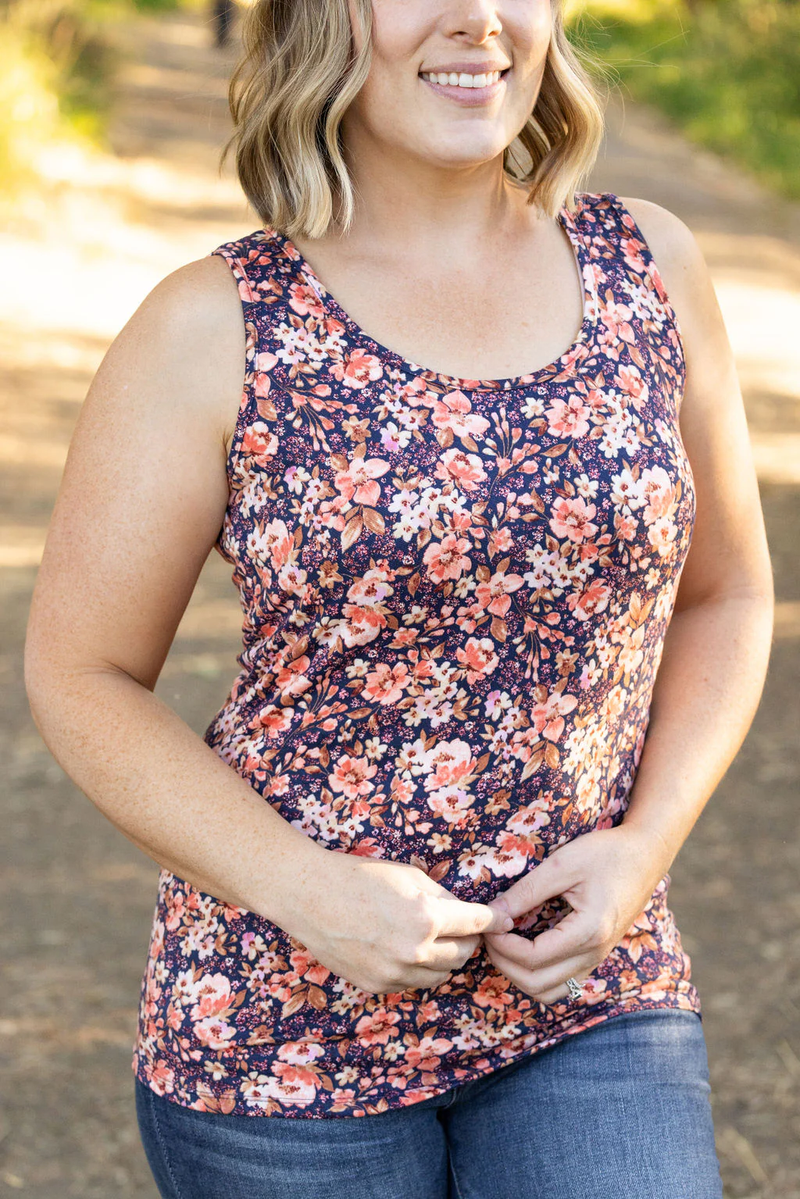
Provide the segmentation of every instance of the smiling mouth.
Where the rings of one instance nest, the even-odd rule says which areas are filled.
[[[475,75],[465,72],[420,72],[418,76],[421,80],[435,87],[446,87],[466,93],[485,91],[498,85],[500,81],[504,79],[512,68],[508,67],[498,72],[484,72]],[[482,76],[489,77],[491,82],[476,86],[472,83],[461,84],[458,80],[464,76],[471,81]],[[457,82],[452,82],[453,78]]]

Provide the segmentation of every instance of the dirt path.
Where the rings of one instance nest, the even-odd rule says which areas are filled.
[[[23,1193],[36,1199],[156,1199],[135,1123],[130,1055],[158,870],[101,816],[53,762],[30,719],[22,681],[22,646],[30,592],[72,428],[90,380],[109,342],[151,287],[170,270],[259,225],[229,173],[217,178],[217,154],[228,128],[224,83],[233,58],[211,50],[208,29],[195,17],[177,16],[144,22],[125,35],[130,59],[120,79],[112,155],[96,157],[60,153],[46,164],[58,196],[0,229],[0,277],[13,281],[0,295],[0,361],[4,376],[0,449],[3,458],[0,552],[2,746],[8,784],[3,797],[4,871],[2,1065],[6,1105],[0,1116],[0,1194]],[[678,213],[695,230],[710,263],[736,352],[748,406],[776,571],[779,605],[774,657],[764,702],[738,762],[701,818],[674,866],[671,899],[703,1001],[719,1148],[728,1199],[795,1199],[800,1193],[800,863],[797,787],[800,765],[796,685],[800,640],[800,505],[800,207],[772,198],[738,172],[690,146],[651,111],[616,101],[609,110],[607,148],[586,188],[651,198]],[[228,690],[239,645],[239,609],[227,566],[210,556],[156,689],[200,733]]]

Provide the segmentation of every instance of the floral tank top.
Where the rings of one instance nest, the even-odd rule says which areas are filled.
[[[570,838],[621,822],[642,752],[654,682],[693,525],[696,499],[677,420],[686,371],[680,329],[650,250],[631,214],[615,194],[583,192],[557,216],[572,245],[584,288],[584,318],[572,345],[555,361],[523,376],[488,381],[450,377],[407,360],[371,339],[342,309],[289,239],[270,226],[218,247],[238,283],[247,335],[245,383],[228,462],[229,501],[215,549],[231,564],[243,611],[243,644],[229,695],[203,739],[285,818],[328,850],[414,864],[463,901],[487,902]],[[179,1105],[213,1113],[298,1118],[364,1116],[415,1104],[622,1013],[661,1007],[701,1009],[667,896],[668,873],[621,941],[585,981],[582,998],[544,1005],[521,991],[493,967],[481,944],[463,968],[432,989],[373,995],[332,972],[283,929],[251,911],[227,905],[162,868],[142,989],[132,1067],[142,1083]],[[570,910],[560,896],[517,922],[516,931],[532,938]]]

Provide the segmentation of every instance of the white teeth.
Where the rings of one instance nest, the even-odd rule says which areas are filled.
[[[500,71],[475,75],[464,73],[422,73],[421,78],[442,85],[457,86],[465,88],[480,88],[492,85],[500,79],[501,73]]]

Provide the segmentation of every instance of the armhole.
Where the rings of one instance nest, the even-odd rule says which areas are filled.
[[[668,324],[673,326],[676,336],[676,345],[679,357],[679,366],[681,377],[681,394],[677,404],[679,410],[685,383],[686,360],[685,349],[681,324],[668,295],[663,279],[648,242],[632,214],[628,208],[615,193],[606,193],[618,212],[622,230],[639,243],[639,253],[644,263],[652,288],[655,292]]]
[[[252,421],[253,376],[251,367],[245,356],[242,387],[230,448],[225,462],[229,496],[228,506],[214,546],[226,561],[234,562],[225,545],[231,497],[233,493],[233,478],[240,458],[243,439],[247,429]],[[214,249],[209,256],[219,256],[226,261],[237,284],[241,305],[246,348],[251,339],[251,331],[254,327],[248,310],[258,299],[245,270],[239,243],[227,243]]]

